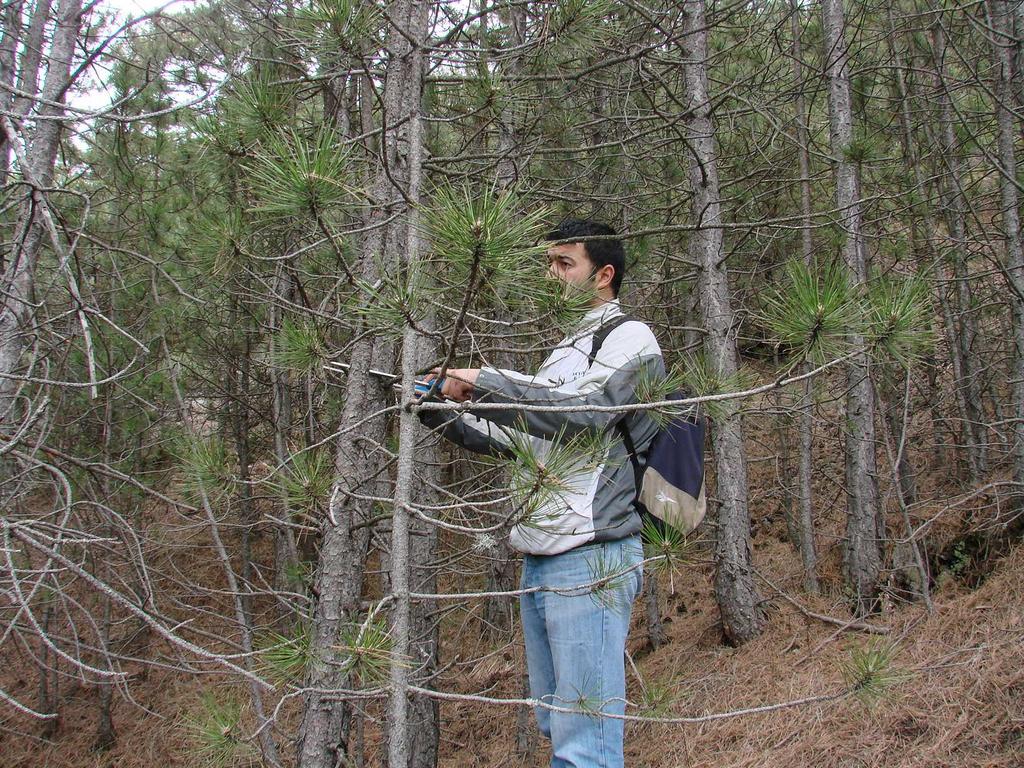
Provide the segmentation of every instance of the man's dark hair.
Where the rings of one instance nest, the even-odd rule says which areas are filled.
[[[614,236],[618,234],[615,229],[608,225],[591,220],[577,219],[565,219],[555,229],[548,233],[544,239],[550,241],[563,241],[567,244],[582,243],[595,272],[606,265],[610,265],[615,269],[610,287],[617,298],[625,272],[625,252],[622,240]],[[602,239],[591,239],[596,236]]]

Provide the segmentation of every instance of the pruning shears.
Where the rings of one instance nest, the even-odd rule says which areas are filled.
[[[443,398],[442,392],[446,379],[442,378],[429,381],[417,379],[414,385],[414,392],[419,395],[425,395],[433,390],[435,396]],[[401,391],[400,376],[379,370],[369,369],[369,374],[388,380],[394,390]],[[335,362],[324,363],[323,369],[337,373],[348,373],[350,365],[345,363]]]

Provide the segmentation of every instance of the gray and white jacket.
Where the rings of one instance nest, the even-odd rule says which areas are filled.
[[[537,555],[554,555],[589,543],[621,539],[640,531],[642,521],[632,504],[635,492],[634,472],[625,448],[614,427],[621,418],[626,422],[642,463],[658,427],[645,411],[615,412],[579,410],[547,411],[475,409],[471,406],[467,412],[420,411],[422,419],[428,426],[441,427],[444,437],[474,452],[511,457],[508,447],[514,441],[530,440],[533,454],[542,462],[557,443],[577,438],[588,430],[607,437],[603,460],[568,472],[560,489],[546,497],[510,530],[510,543],[517,551]],[[532,376],[502,369],[482,368],[476,383],[472,402],[577,407],[622,405],[636,402],[636,385],[642,375],[657,377],[665,374],[661,350],[651,329],[641,321],[626,321],[610,332],[592,363],[590,359],[594,331],[622,313],[617,300],[587,312],[578,330],[557,345],[540,369]]]

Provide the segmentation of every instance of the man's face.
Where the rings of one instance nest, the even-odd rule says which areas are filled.
[[[580,243],[552,245],[547,251],[549,265],[548,269],[549,275],[572,285],[583,288],[588,286],[592,277],[592,265],[586,254],[584,244]]]
[[[569,286],[588,292],[597,293],[608,286],[615,269],[608,265],[596,271],[587,254],[583,243],[551,245],[547,251],[549,264],[548,271],[549,275],[562,281]]]

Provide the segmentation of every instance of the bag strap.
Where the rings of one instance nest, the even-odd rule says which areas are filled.
[[[624,443],[634,472],[635,490],[635,499],[639,497],[641,490],[641,470],[635,446],[624,417],[616,423],[616,429]],[[631,316],[625,314],[614,318],[594,331],[591,349],[589,354],[590,364],[587,369],[592,366],[600,349],[611,332],[624,323],[636,319]]]
[[[592,344],[590,352],[588,356],[590,361],[588,368],[592,366],[600,349],[611,332],[624,323],[636,319],[629,315],[623,314],[612,319],[595,330],[592,337]]]
[[[632,440],[630,432],[623,419],[616,423],[616,428],[623,440],[633,469],[635,485],[635,499],[639,498],[641,491],[642,480],[641,471],[635,445]]]

